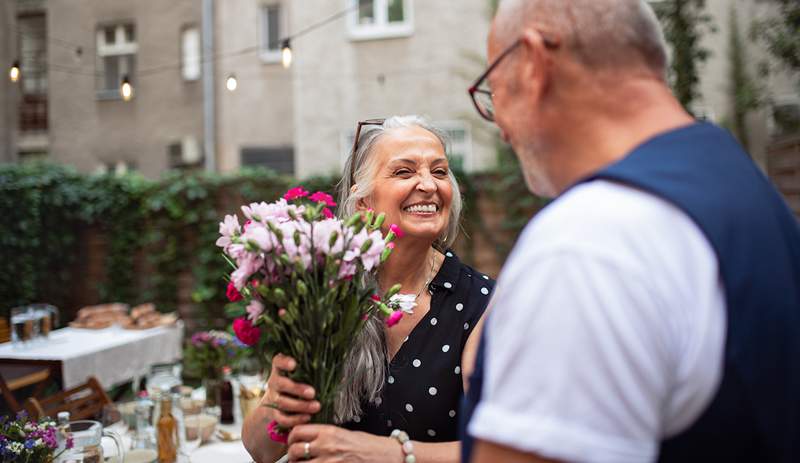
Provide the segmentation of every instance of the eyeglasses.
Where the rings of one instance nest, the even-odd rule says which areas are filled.
[[[476,80],[472,86],[468,89],[469,94],[475,107],[480,115],[489,122],[495,122],[495,115],[493,99],[493,92],[485,88],[480,88],[493,70],[500,64],[500,62],[522,43],[522,38],[518,39],[501,53]],[[556,41],[542,36],[545,47],[549,49],[557,49],[560,44]]]
[[[358,148],[360,135],[362,127],[372,125],[380,126],[384,124],[385,120],[384,118],[377,118],[373,119],[369,119],[358,122],[355,134],[353,145],[351,152],[350,169],[350,186],[355,185],[355,176],[356,164],[355,155]]]

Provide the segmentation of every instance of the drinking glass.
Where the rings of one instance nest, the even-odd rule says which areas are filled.
[[[25,346],[32,341],[35,336],[37,330],[34,321],[33,313],[30,306],[19,306],[11,309],[12,345],[17,348]]]

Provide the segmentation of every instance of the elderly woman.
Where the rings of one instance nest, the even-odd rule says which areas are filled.
[[[495,282],[464,264],[448,248],[456,238],[461,206],[458,184],[448,166],[443,135],[417,115],[359,122],[354,149],[341,182],[340,214],[344,216],[369,208],[386,214],[386,224],[398,224],[403,232],[391,257],[379,270],[378,285],[383,291],[399,281],[404,292],[416,297],[415,311],[388,330],[377,320],[370,322],[354,344],[337,407],[339,426],[306,424],[319,407],[312,387],[294,382],[284,375],[297,367],[294,358],[276,355],[261,407],[246,418],[243,433],[245,446],[256,461],[271,462],[288,452],[290,461],[311,459],[316,462],[456,462],[460,459],[457,432],[459,400],[465,389],[467,374],[462,368],[475,353],[483,314]],[[288,447],[268,440],[266,426],[272,420],[292,429]],[[406,433],[412,443],[401,445]]]

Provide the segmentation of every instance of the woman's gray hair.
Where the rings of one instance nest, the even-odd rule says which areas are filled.
[[[342,178],[339,184],[339,216],[348,217],[356,212],[358,201],[369,196],[374,189],[375,170],[377,166],[375,159],[371,154],[381,137],[393,129],[418,127],[427,130],[441,142],[443,151],[447,152],[447,136],[422,116],[410,115],[406,116],[394,116],[386,119],[382,125],[367,125],[363,126],[358,142],[358,150],[347,159]],[[448,176],[453,190],[453,194],[448,223],[444,233],[434,241],[434,247],[443,251],[452,245],[457,236],[462,208],[462,200],[459,187],[453,172],[449,169]],[[355,162],[355,170],[351,167]],[[356,189],[352,189],[355,182]],[[354,172],[353,178],[349,175]]]
[[[385,383],[388,364],[388,356],[383,321],[376,317],[370,317],[354,341],[353,347],[344,363],[343,383],[335,404],[335,422],[340,423],[348,422],[361,415],[364,401],[374,402],[380,396]],[[339,217],[348,217],[356,212],[358,201],[369,196],[373,192],[377,165],[372,152],[379,139],[392,129],[402,128],[419,127],[429,131],[440,141],[445,152],[447,147],[447,137],[423,117],[412,115],[390,117],[381,125],[367,125],[363,127],[358,142],[358,149],[348,158],[340,184]],[[454,174],[450,170],[448,174],[453,190],[453,198],[450,209],[449,221],[444,234],[435,240],[433,246],[443,251],[454,242],[458,229],[462,204],[459,188]],[[352,180],[350,172],[354,172]]]

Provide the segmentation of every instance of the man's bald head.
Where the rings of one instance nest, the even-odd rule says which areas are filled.
[[[519,36],[526,27],[535,26],[542,33],[556,34],[563,46],[573,54],[577,60],[591,70],[604,71],[642,70],[649,71],[655,76],[663,79],[666,73],[667,55],[663,33],[654,12],[645,0],[502,0],[499,6],[493,29],[495,40],[508,45]]]

